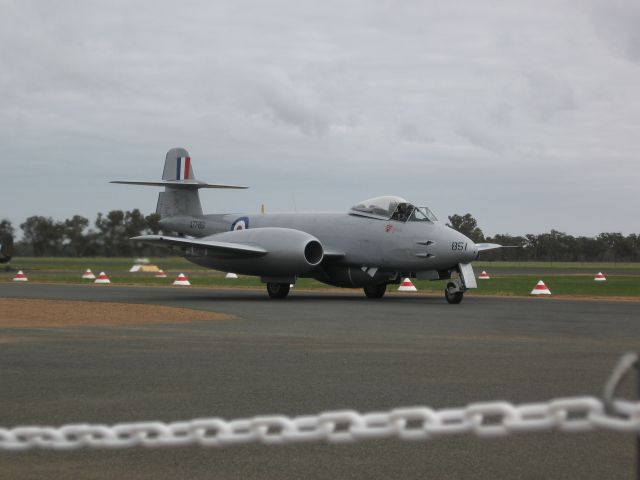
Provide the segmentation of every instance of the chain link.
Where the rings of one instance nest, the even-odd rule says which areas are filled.
[[[60,427],[38,426],[20,426],[10,429],[0,428],[0,450],[56,449],[63,450],[90,448],[170,447],[196,444],[205,447],[215,447],[258,442],[271,445],[324,441],[332,443],[344,443],[370,439],[396,437],[402,440],[426,440],[439,436],[472,433],[480,437],[499,437],[517,433],[556,430],[567,432],[584,432],[598,429],[619,432],[640,432],[640,402],[617,400],[613,402],[613,413],[607,413],[601,400],[588,396],[555,399],[548,402],[515,405],[503,401],[476,403],[460,408],[435,410],[427,407],[398,408],[387,412],[371,412],[363,414],[350,410],[330,411],[315,415],[300,416],[292,418],[280,415],[262,416],[228,421],[220,418],[205,418],[171,423],[155,422],[122,423],[113,425],[68,424]]]

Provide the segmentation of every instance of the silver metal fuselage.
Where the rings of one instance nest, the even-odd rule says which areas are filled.
[[[478,251],[474,242],[467,237],[439,222],[422,221],[408,222],[372,218],[346,213],[282,213],[278,214],[221,214],[165,218],[161,222],[163,226],[185,235],[202,238],[240,228],[254,229],[268,227],[288,228],[302,231],[317,237],[328,257],[333,253],[338,255],[332,263],[351,267],[376,269],[387,272],[414,273],[419,277],[430,278],[425,272],[442,271],[453,268],[460,263],[469,263],[477,257]],[[204,258],[187,256],[191,261],[213,268],[217,266]],[[318,277],[312,273],[308,276]]]

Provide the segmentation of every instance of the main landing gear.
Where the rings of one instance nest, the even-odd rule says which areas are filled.
[[[448,283],[444,291],[445,297],[449,304],[458,304],[462,301],[465,289],[460,280],[457,279]]]
[[[387,285],[385,284],[379,284],[377,285],[368,285],[363,287],[364,292],[367,298],[371,298],[378,299],[383,297],[386,291]]]
[[[290,283],[267,283],[267,291],[270,298],[275,299],[282,299],[286,298],[289,293],[290,289]]]

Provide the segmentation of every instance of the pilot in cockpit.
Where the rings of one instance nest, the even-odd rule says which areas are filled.
[[[402,202],[404,203],[399,203],[391,218],[392,220],[396,220],[402,222],[406,222],[411,214],[413,209],[412,205]]]

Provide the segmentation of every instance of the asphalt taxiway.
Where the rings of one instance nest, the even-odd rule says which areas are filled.
[[[0,425],[86,423],[156,420],[168,421],[213,416],[232,418],[277,413],[293,416],[349,407],[362,412],[425,404],[437,408],[460,406],[473,402],[500,399],[518,403],[575,395],[598,395],[619,354],[640,347],[640,303],[468,297],[459,305],[448,305],[441,296],[393,296],[371,301],[358,294],[294,292],[285,301],[272,301],[261,291],[64,285],[0,284],[0,297],[35,298],[157,304],[236,314],[238,319],[122,327],[24,328],[0,329]],[[6,478],[264,478],[631,478],[634,466],[634,441],[631,435],[599,432],[586,434],[538,433],[488,440],[466,435],[424,442],[404,442],[392,439],[343,445],[309,444],[277,447],[254,445],[214,449],[193,447],[153,450],[84,450],[69,452],[33,451],[21,453],[0,452],[0,471]]]

